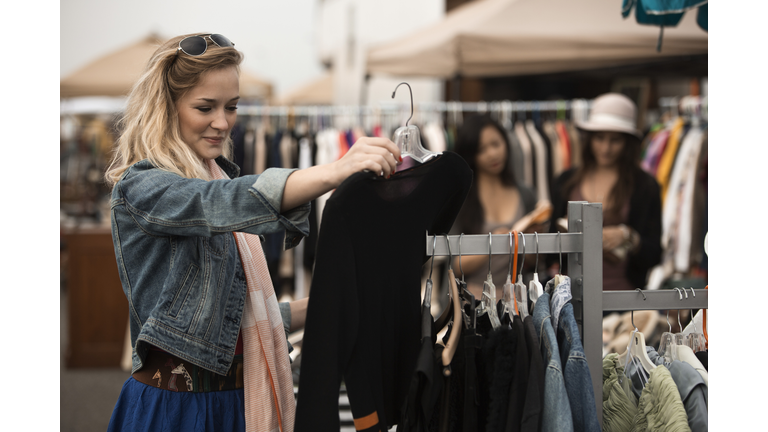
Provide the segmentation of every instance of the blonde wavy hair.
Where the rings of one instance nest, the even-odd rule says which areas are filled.
[[[196,33],[172,38],[160,46],[155,52],[129,94],[126,109],[117,126],[122,132],[117,140],[112,160],[105,174],[106,183],[112,187],[118,182],[126,170],[136,162],[147,159],[155,166],[187,178],[211,179],[206,165],[181,138],[176,102],[200,82],[207,72],[232,67],[238,71],[243,58],[243,54],[231,47],[220,48],[209,40],[206,52],[200,56],[190,56],[177,50],[179,42],[186,37],[209,33]],[[229,160],[232,156],[232,140],[227,136],[222,154]]]

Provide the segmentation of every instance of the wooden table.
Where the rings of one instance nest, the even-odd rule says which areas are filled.
[[[128,322],[128,304],[120,282],[111,234],[108,228],[61,229],[61,237],[65,244],[67,284],[68,343],[65,354],[65,367],[70,368],[99,367],[119,367],[123,353]]]

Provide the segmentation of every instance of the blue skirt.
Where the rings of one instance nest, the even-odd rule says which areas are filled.
[[[244,398],[244,389],[206,392],[176,392],[146,385],[130,377],[124,384],[110,420],[108,432],[132,431],[192,432],[245,431]]]

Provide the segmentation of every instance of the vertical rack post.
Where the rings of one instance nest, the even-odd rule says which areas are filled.
[[[583,241],[582,253],[568,253],[568,273],[572,283],[572,291],[575,316],[578,322],[585,353],[587,359],[592,359],[588,362],[593,388],[598,418],[602,425],[602,362],[594,359],[602,359],[602,289],[603,285],[602,276],[602,227],[603,223],[602,204],[582,202],[568,202],[568,224],[569,232],[581,232]]]

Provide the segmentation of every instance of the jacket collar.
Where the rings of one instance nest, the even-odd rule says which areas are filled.
[[[215,161],[224,171],[230,179],[233,179],[239,177],[240,171],[240,167],[233,162],[227,159],[223,156],[220,156],[215,159]],[[144,159],[134,164],[134,166],[140,169],[145,169],[156,168],[148,159]]]

